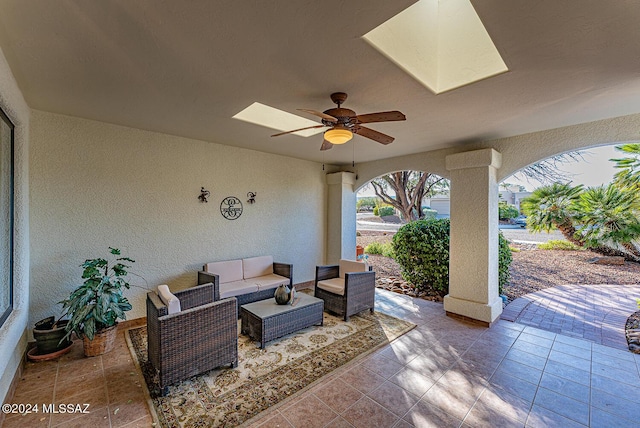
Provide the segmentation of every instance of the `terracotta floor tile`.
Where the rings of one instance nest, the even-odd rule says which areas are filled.
[[[585,403],[589,403],[590,395],[590,389],[588,386],[577,383],[567,379],[556,376],[545,371],[542,378],[539,386]]]
[[[389,379],[392,382],[407,391],[419,397],[423,396],[435,383],[437,381],[408,368],[405,368]]]
[[[249,425],[249,428],[291,428],[293,427],[280,412],[275,412],[272,416],[265,418],[261,419],[258,423]]]
[[[389,381],[387,381],[379,387],[368,394],[368,396],[391,412],[400,417],[404,416],[405,413],[419,401],[419,397],[411,393],[397,385]]]
[[[56,414],[52,415],[51,424],[52,427],[76,428],[85,428],[89,427],[94,428],[110,428],[111,424],[108,413],[107,408],[104,407],[99,409],[91,409],[89,414]]]
[[[130,422],[136,420],[142,416],[150,415],[146,402],[139,399],[137,400],[129,400],[120,402],[110,403],[108,407],[109,415],[111,422],[113,428],[124,426]]]
[[[323,428],[353,428],[355,427],[343,418],[341,417],[337,417],[327,425]]]
[[[102,371],[94,371],[90,373],[68,379],[60,380],[56,383],[54,393],[54,400],[59,396],[64,397],[76,394],[84,391],[86,387],[85,385],[91,385],[104,384],[105,380]]]
[[[50,427],[51,414],[44,414],[40,411],[37,413],[33,413],[21,415],[22,414],[15,414],[7,415],[2,426],[4,428],[20,428],[31,427],[35,428],[42,427]]]
[[[390,427],[394,425],[399,418],[393,413],[383,407],[373,400],[367,397],[363,397],[363,398],[343,412],[342,415],[349,423],[358,428],[383,427]]]
[[[354,388],[365,394],[373,390],[382,384],[385,380],[384,378],[367,369],[363,366],[359,365],[346,372],[342,377],[343,380]]]
[[[381,376],[386,379],[395,374],[403,368],[403,365],[395,361],[389,359],[380,354],[373,354],[366,358],[361,364],[364,367]]]
[[[334,380],[313,391],[315,396],[337,413],[341,413],[361,398],[364,395],[359,391],[340,379],[334,379]]]
[[[534,406],[539,406],[552,411],[574,421],[588,426],[589,420],[589,404],[587,403],[578,401],[556,392],[543,388],[538,388],[534,402]]]
[[[307,399],[302,400],[281,412],[292,426],[296,428],[308,428],[323,427],[339,415],[333,411],[326,405],[316,397],[312,396]]]
[[[435,405],[421,399],[407,414],[403,419],[415,427],[422,428],[435,428],[458,427],[461,425],[462,421],[449,414]]]

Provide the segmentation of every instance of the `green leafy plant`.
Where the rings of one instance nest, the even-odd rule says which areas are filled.
[[[419,289],[431,289],[442,295],[447,294],[449,277],[449,234],[450,224],[449,219],[429,220],[415,221],[407,224],[400,228],[393,238],[393,246],[396,257],[396,261],[400,264],[403,278],[414,285]]]
[[[379,213],[378,215],[382,217],[383,216],[389,216],[394,214],[394,208],[390,206],[380,206],[378,212]]]
[[[67,333],[64,338],[69,338],[74,331],[81,338],[85,336],[90,340],[100,331],[115,325],[118,319],[126,319],[125,312],[133,308],[126,297],[122,294],[124,289],[129,289],[130,285],[126,278],[130,266],[125,262],[134,263],[135,261],[127,257],[119,257],[121,254],[119,249],[109,247],[109,251],[115,260],[111,262],[104,258],[87,259],[80,266],[84,269],[82,275],[84,283],[73,291],[68,299],[58,302],[63,305],[63,309],[70,318],[66,328]]]
[[[538,244],[537,247],[544,250],[562,250],[569,251],[582,250],[582,248],[578,246],[573,243],[566,240],[550,240],[546,242]]]
[[[396,261],[400,264],[403,278],[421,290],[432,290],[443,296],[448,293],[449,279],[449,246],[450,224],[449,219],[429,219],[411,222],[400,228],[393,239],[393,247]],[[510,280],[509,267],[512,260],[512,255],[507,240],[500,235],[499,240],[499,291]]]
[[[499,201],[498,205],[499,213],[499,220],[505,220],[510,219],[518,217],[520,213],[518,209],[515,205],[509,204],[505,201]]]
[[[365,247],[364,252],[368,254],[373,254],[382,255],[386,257],[394,258],[395,254],[394,253],[393,247],[391,243],[385,243],[373,242]]]
[[[510,248],[508,240],[507,240],[500,231],[499,235],[498,266],[499,288],[499,294],[503,294],[503,289],[510,281],[510,272],[509,267],[513,261],[511,248]]]

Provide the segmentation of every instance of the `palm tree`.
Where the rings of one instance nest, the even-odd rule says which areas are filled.
[[[583,189],[581,185],[572,188],[569,184],[557,183],[541,187],[537,189],[528,197],[522,200],[520,205],[522,210],[527,216],[527,227],[534,232],[539,232],[544,231],[548,232],[556,228],[560,231],[567,240],[579,246],[583,246],[584,242],[577,238],[576,233],[576,229],[573,219],[576,214],[576,204]]]
[[[640,238],[640,220],[637,216],[640,212],[640,199],[635,191],[629,188],[621,188],[613,184],[605,186],[590,188],[580,194],[580,198],[576,203],[576,214],[575,219],[581,226],[578,232],[586,247],[595,248],[604,246],[616,249],[622,247],[623,251],[631,255],[631,259],[636,261],[640,260],[640,253],[633,243]]]
[[[621,169],[616,175],[616,183],[622,187],[630,187],[640,191],[640,144],[636,143],[631,144],[626,144],[614,147],[619,151],[630,155],[632,156],[618,159],[609,159],[616,163],[615,167]]]

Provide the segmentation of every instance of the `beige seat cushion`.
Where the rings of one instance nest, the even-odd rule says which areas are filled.
[[[255,283],[251,283],[243,280],[239,281],[231,282],[220,284],[220,298],[222,299],[226,298],[255,292],[260,291],[258,287]]]
[[[344,295],[345,281],[343,278],[332,278],[326,280],[318,281],[317,286],[322,289],[331,293],[339,295]]]
[[[354,261],[341,259],[339,262],[339,277],[345,279],[345,273],[356,272],[366,272],[366,267],[365,263],[361,262]]]
[[[242,260],[243,277],[246,279],[254,278],[263,276],[273,274],[273,256],[259,256],[261,257],[246,258]]]
[[[205,272],[217,274],[219,277],[220,284],[243,280],[243,265],[242,260],[232,260],[228,261],[214,262],[205,265]]]
[[[180,302],[177,296],[176,296],[170,292],[169,288],[166,284],[162,284],[157,287],[158,296],[159,296],[162,302],[166,305],[168,310],[168,314],[180,313],[181,309]]]
[[[283,285],[289,285],[290,281],[289,278],[284,277],[276,274],[269,274],[257,278],[253,278],[244,281],[254,283],[258,286],[259,290],[263,290],[271,288],[275,288],[282,284]]]

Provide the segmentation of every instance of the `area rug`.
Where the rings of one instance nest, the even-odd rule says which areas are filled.
[[[159,425],[163,427],[181,427],[238,426],[272,406],[308,387],[327,374],[346,363],[370,353],[412,329],[415,325],[379,312],[365,311],[358,315],[352,316],[348,322],[329,314],[324,313],[324,325],[311,327],[267,343],[266,349],[261,349],[248,336],[240,335],[238,344],[239,360],[238,367],[218,369],[194,377],[170,387],[167,395],[160,397],[153,370],[147,358],[147,343],[146,326],[128,330],[126,334],[131,353],[142,371],[149,390]]]

